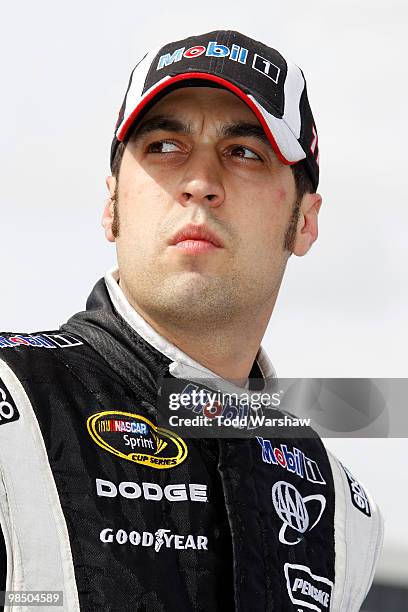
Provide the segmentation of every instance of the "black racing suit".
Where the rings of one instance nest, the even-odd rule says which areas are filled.
[[[367,506],[359,508],[352,496],[358,485],[334,457],[327,453],[319,437],[284,439],[187,439],[156,428],[158,380],[169,375],[169,359],[153,347],[125,322],[113,306],[102,279],[88,298],[87,310],[72,317],[59,331],[0,335],[0,525],[6,544],[0,542],[0,585],[6,585],[6,551],[8,560],[7,590],[64,590],[64,610],[195,611],[285,612],[305,609],[357,612],[371,583],[381,537],[381,523],[376,505],[359,487]],[[249,377],[260,376],[256,361]]]

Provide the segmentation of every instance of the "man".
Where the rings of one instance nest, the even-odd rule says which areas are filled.
[[[102,218],[107,240],[116,243],[118,266],[97,283],[87,302],[87,311],[73,316],[60,330],[27,334],[2,334],[0,338],[0,523],[3,534],[3,582],[8,591],[62,591],[66,610],[237,610],[244,611],[329,610],[353,612],[359,610],[371,583],[381,543],[381,521],[376,506],[352,475],[326,451],[318,437],[284,439],[244,438],[234,439],[184,438],[176,432],[159,427],[159,381],[212,377],[224,384],[251,391],[257,378],[270,379],[275,373],[260,344],[271,316],[289,255],[305,255],[317,237],[321,198],[316,192],[319,174],[317,134],[301,70],[276,51],[237,32],[217,31],[172,43],[146,55],[133,71],[117,123],[111,154],[112,175],[106,180],[110,196]]]

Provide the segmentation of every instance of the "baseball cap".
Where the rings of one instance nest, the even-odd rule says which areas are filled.
[[[125,141],[131,127],[164,95],[178,87],[197,86],[216,86],[229,90],[243,100],[256,115],[280,161],[287,165],[302,162],[312,182],[314,189],[317,189],[319,178],[319,155],[317,131],[307,96],[306,82],[301,69],[275,49],[235,31],[218,30],[169,43],[147,53],[132,71],[126,93],[119,114],[111,149],[111,167],[119,142]]]

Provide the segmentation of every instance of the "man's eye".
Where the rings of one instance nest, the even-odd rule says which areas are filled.
[[[148,144],[147,151],[150,153],[170,153],[174,152],[179,151],[179,147],[175,144],[171,142],[163,141],[159,141]]]
[[[240,145],[241,146],[234,146],[231,150],[231,154],[234,156],[240,157],[245,159],[249,159],[260,160],[261,162],[261,159],[255,152],[248,148],[244,146]]]

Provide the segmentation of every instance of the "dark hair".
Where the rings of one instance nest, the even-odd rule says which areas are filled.
[[[115,152],[114,159],[113,157],[111,172],[112,170],[112,176],[114,176],[118,181],[120,167],[127,141],[123,141],[125,142],[119,142]]]
[[[314,193],[315,191],[312,181],[302,161],[290,166],[295,180],[296,196],[295,201],[293,205],[291,217],[288,224],[284,240],[284,249],[292,253],[294,244],[300,212],[300,207],[303,196],[307,193]]]
[[[301,161],[291,166],[291,169],[294,177],[296,190],[296,200],[300,202],[302,198],[305,193],[314,193],[315,191],[312,181],[302,161]]]

